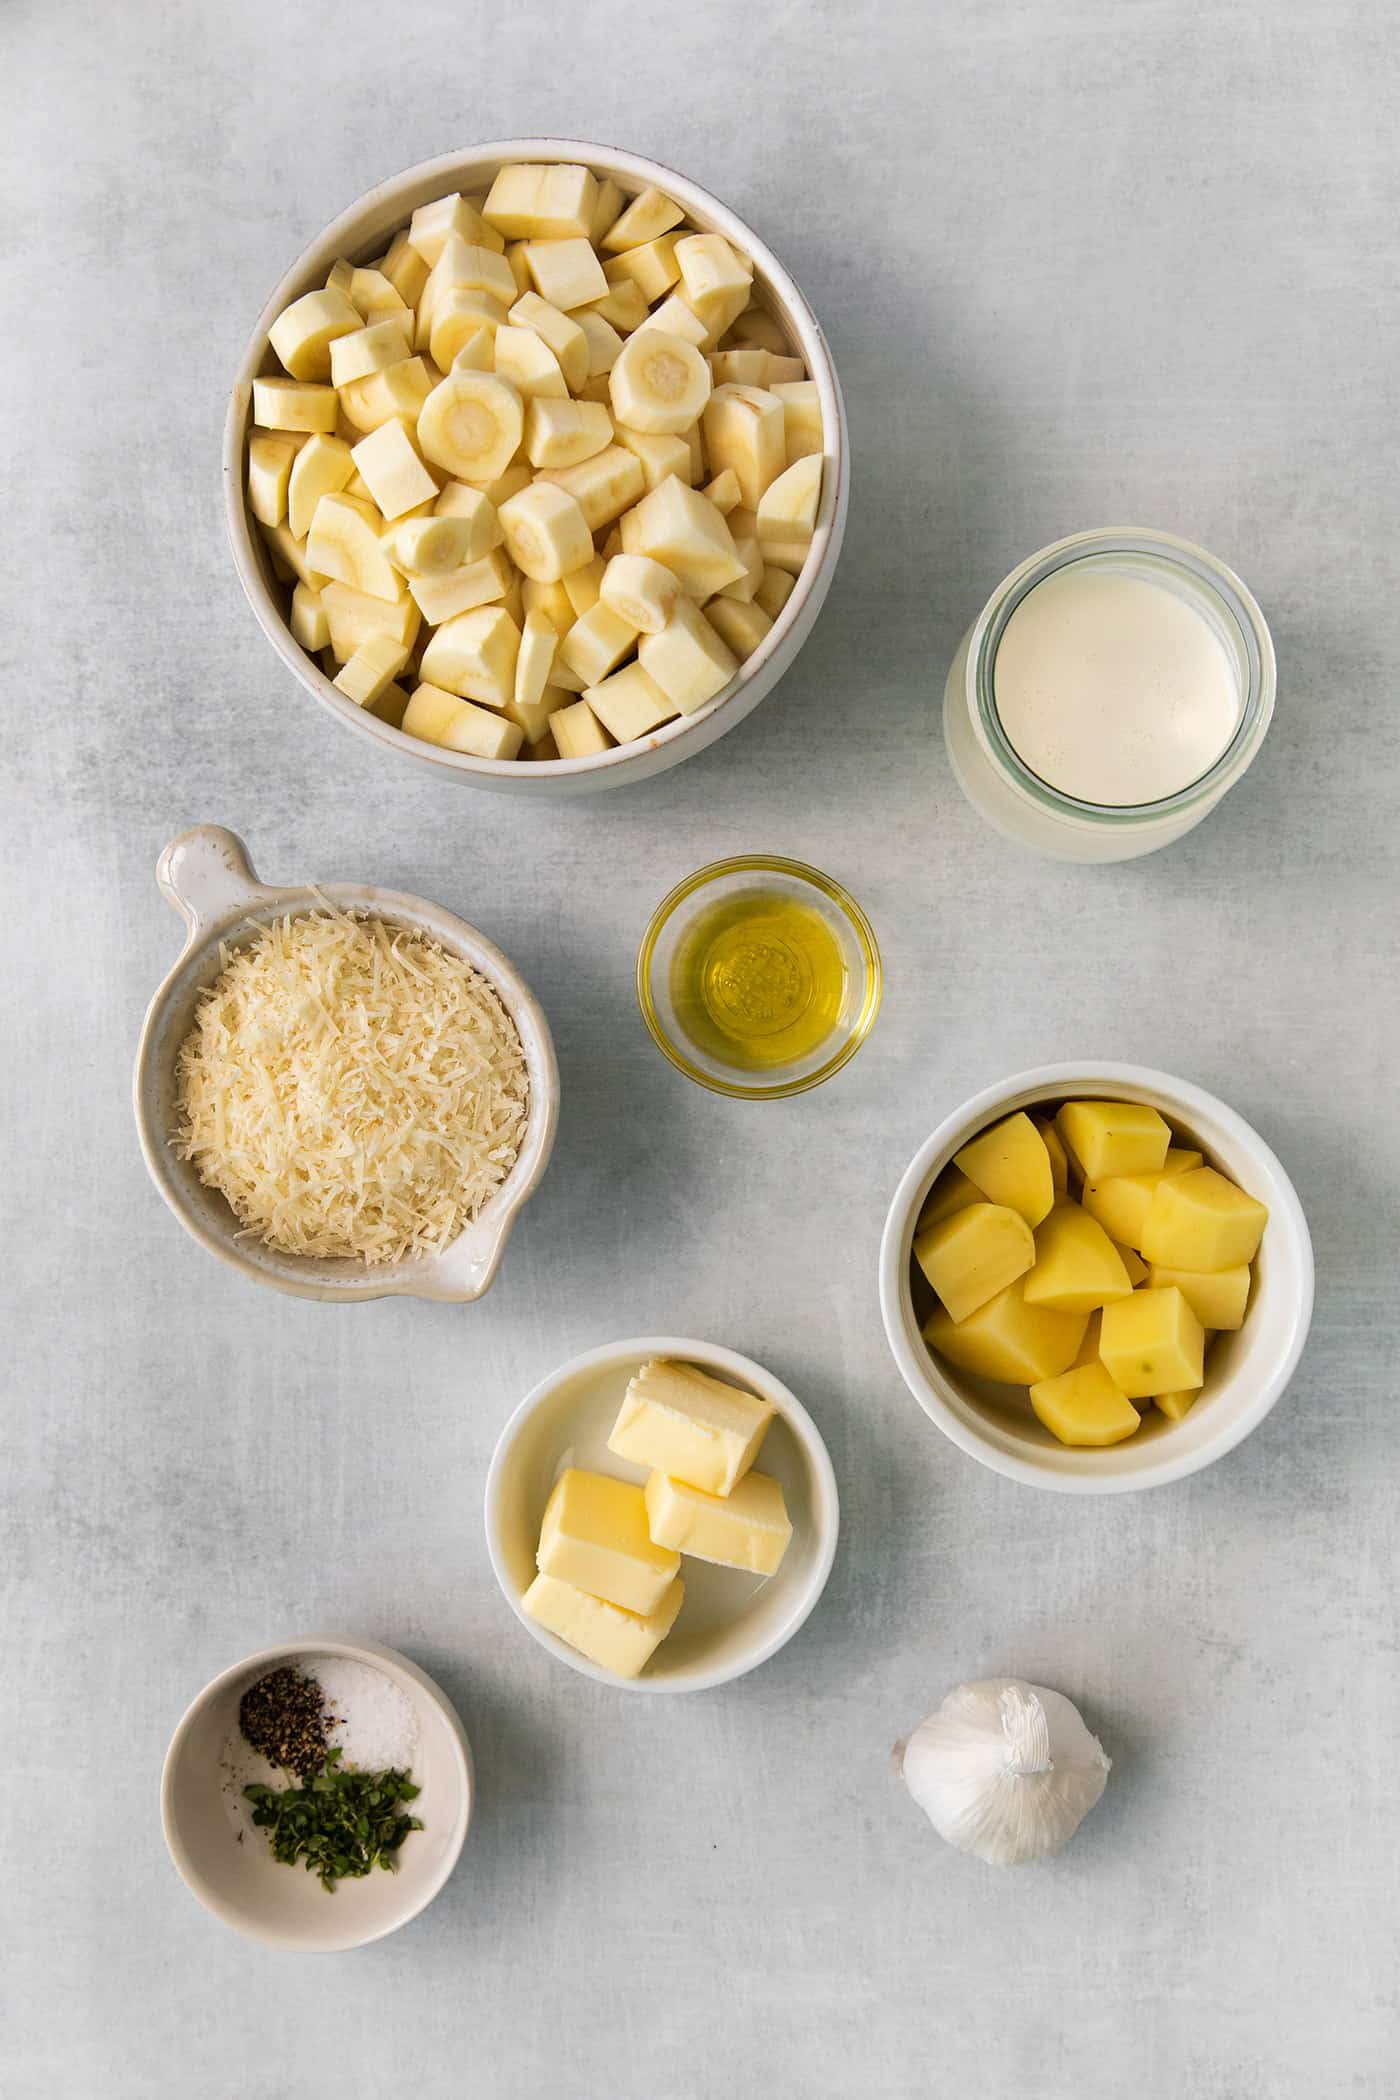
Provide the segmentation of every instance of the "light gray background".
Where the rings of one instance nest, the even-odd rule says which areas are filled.
[[[7,942],[5,1559],[8,1589],[3,2100],[381,2100],[698,2100],[1033,2092],[1051,2100],[1265,2100],[1397,2093],[1396,1774],[1396,866],[1398,18],[1387,4],[1100,0],[866,7],[232,0],[7,0],[0,22],[9,267],[3,399]],[[707,756],[622,796],[534,808],[440,785],[341,734],[276,665],[234,583],[219,509],[217,453],[228,375],[267,290],[305,240],[378,176],[469,140],[549,130],[625,142],[688,170],[761,228],[814,300],[844,378],[856,465],[847,549],[818,633],[780,691]],[[256,1291],[185,1239],[145,1181],[130,1121],[127,1073],[143,1007],[181,938],[151,879],[165,838],[197,820],[233,825],[270,879],[364,877],[435,897],[496,937],[538,990],[556,1030],[566,1102],[558,1151],[489,1298],[474,1309],[391,1302],[336,1312]],[[876,1240],[895,1180],[936,1119],[999,1074],[1080,1053],[1160,1063],[1223,1094],[1278,1148],[1309,1209],[1320,1271],[1314,1335],[1294,1387],[1251,1441],[1207,1475],[1151,1495],[1076,1502],[1010,1485],[963,1458],[926,1422],[892,1368],[876,1308]],[[479,1503],[493,1438],[521,1393],[573,1351],[658,1328],[716,1338],[758,1356],[803,1395],[828,1437],[845,1499],[844,1540],[824,1606],[782,1657],[730,1690],[687,1700],[637,1700],[570,1675],[521,1634],[489,1573]],[[957,635],[1016,559],[1065,532],[1110,521],[1155,524],[1201,541],[1241,569],[1274,623],[1280,708],[1260,761],[1202,830],[1161,857],[1096,872],[1033,862],[984,829],[949,781],[935,708]],[[479,1757],[480,1812],[456,1878],[417,1924],[362,1955],[307,1962],[244,1945],[196,1908],[163,1853],[155,1797],[167,1735],[200,1684],[255,1645],[308,1628],[370,1632],[414,1654],[460,1703]],[[889,985],[876,1035],[835,1084],[788,1105],[743,1107],[699,1093],[659,1060],[634,1011],[631,959],[649,908],[695,864],[756,847],[807,857],[851,884],[879,928]],[[1038,1676],[1078,1698],[1116,1760],[1106,1800],[1061,1862],[1000,1876],[942,1848],[889,1773],[889,1746],[960,1678],[1002,1670]]]

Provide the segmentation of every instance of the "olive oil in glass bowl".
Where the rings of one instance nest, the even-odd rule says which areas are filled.
[[[872,1027],[880,1004],[881,965],[874,933],[855,900],[828,876],[798,862],[767,856],[743,856],[715,863],[696,872],[663,899],[645,931],[637,963],[638,998],[648,1029],[665,1056],[696,1083],[738,1097],[770,1100],[803,1091],[828,1078],[851,1058]]]

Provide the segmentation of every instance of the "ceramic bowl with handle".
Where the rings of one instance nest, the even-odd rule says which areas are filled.
[[[160,1194],[187,1231],[207,1249],[257,1281],[303,1297],[340,1303],[398,1294],[458,1302],[478,1298],[492,1283],[512,1227],[547,1166],[557,1127],[560,1088],[550,1030],[539,1003],[508,959],[480,931],[424,899],[368,885],[337,883],[285,887],[263,884],[254,874],[241,840],[221,827],[201,827],[182,834],[165,847],[157,867],[157,884],[188,927],[185,947],[148,1008],[138,1048],[134,1084],[135,1115],[146,1164]],[[492,982],[519,1032],[529,1074],[529,1112],[517,1158],[506,1179],[474,1220],[441,1253],[372,1266],[347,1259],[320,1259],[282,1252],[243,1230],[221,1193],[206,1186],[170,1141],[178,1123],[174,1067],[201,995],[222,972],[221,950],[246,943],[271,922],[327,904],[349,911],[366,911],[434,938]]]
[[[1135,1065],[1087,1062],[1035,1068],[988,1087],[945,1119],[916,1153],[890,1205],[880,1253],[880,1295],[887,1337],[902,1375],[921,1407],[952,1442],[985,1466],[1027,1484],[1070,1493],[1107,1493],[1163,1485],[1214,1463],[1255,1429],[1285,1390],[1301,1355],[1312,1316],[1314,1281],[1311,1241],[1301,1203],[1281,1162],[1255,1130],[1223,1102],[1191,1082]],[[912,1246],[917,1218],[935,1180],[963,1145],[1010,1113],[1076,1098],[1126,1100],[1153,1106],[1170,1122],[1178,1142],[1202,1151],[1209,1163],[1269,1208],[1269,1219],[1256,1260],[1248,1311],[1241,1329],[1215,1337],[1200,1398],[1179,1422],[1148,1407],[1138,1433],[1106,1449],[1067,1448],[1038,1422],[1022,1389],[978,1379],[939,1358],[922,1338],[921,1323],[933,1299],[913,1273]]]
[[[385,756],[413,759],[445,778],[503,792],[539,796],[575,795],[635,782],[667,769],[709,746],[746,717],[792,665],[813,627],[833,577],[844,533],[848,501],[849,451],[844,409],[836,370],[814,313],[789,272],[753,230],[709,192],[664,165],[613,147],[565,138],[514,138],[476,146],[407,169],[361,196],[315,238],[280,279],[253,328],[235,376],[226,420],[223,461],[226,516],[237,574],[264,634],[293,676],[349,731],[378,745]],[[485,191],[502,165],[517,162],[582,163],[632,196],[653,184],[675,199],[695,229],[721,234],[753,264],[755,294],[773,315],[818,388],[824,435],[823,487],[812,546],[779,617],[727,687],[702,707],[631,743],[592,756],[542,762],[488,760],[445,749],[401,732],[348,700],[292,636],[288,624],[289,587],[278,582],[245,496],[252,381],[266,371],[281,370],[268,344],[268,328],[291,301],[323,284],[337,259],[369,263],[421,205],[449,193]]]

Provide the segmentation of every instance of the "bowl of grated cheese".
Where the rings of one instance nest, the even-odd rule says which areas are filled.
[[[536,998],[505,956],[476,929],[426,900],[376,887],[341,883],[277,888],[258,881],[241,840],[221,827],[199,827],[172,840],[159,859],[156,881],[189,929],[182,954],[149,1005],[137,1053],[133,1100],[144,1158],[159,1193],[193,1239],[255,1280],[303,1297],[341,1303],[398,1294],[464,1303],[491,1285],[514,1222],[547,1167],[558,1119],[559,1079],[549,1027]]]

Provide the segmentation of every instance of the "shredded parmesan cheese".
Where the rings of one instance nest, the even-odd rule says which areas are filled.
[[[270,924],[247,948],[221,951],[222,974],[202,998],[177,1060],[178,1152],[194,1163],[203,1183],[223,1193],[244,1229],[278,1250],[303,1256],[356,1258],[369,1265],[440,1252],[480,1213],[516,1161],[528,1108],[528,1074],[519,1035],[496,990],[477,970],[424,935],[367,914],[348,915],[330,908]]]

